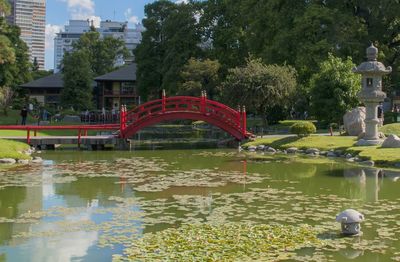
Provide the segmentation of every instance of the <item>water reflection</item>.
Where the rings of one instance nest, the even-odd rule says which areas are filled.
[[[2,180],[0,184],[7,187],[0,189],[0,219],[20,219],[22,214],[32,214],[36,212],[50,211],[60,207],[75,208],[72,213],[68,211],[60,216],[43,216],[34,223],[22,222],[15,223],[11,222],[0,223],[0,261],[71,261],[75,260],[110,261],[113,253],[121,253],[123,246],[115,246],[113,251],[109,248],[98,249],[97,244],[102,234],[96,230],[84,230],[68,229],[68,225],[76,225],[88,223],[105,223],[114,219],[112,213],[96,213],[97,208],[103,209],[109,207],[115,207],[116,203],[109,200],[109,196],[118,196],[125,197],[134,195],[131,187],[124,185],[124,179],[104,177],[99,178],[77,177],[79,178],[58,175],[52,163],[47,161],[37,172],[23,177],[24,185],[34,182],[32,187],[23,186],[19,187],[9,186]],[[25,174],[23,170],[13,173],[15,179],[20,179],[18,172]],[[42,236],[41,232],[47,232],[51,234]]]
[[[385,178],[390,180],[394,182],[398,180],[400,176],[400,172],[393,171],[367,167],[363,168],[358,167],[356,168],[352,168],[344,169],[343,174],[347,182],[350,182],[352,186],[348,187],[349,197],[356,199],[362,199],[368,202],[375,202],[379,201],[380,192],[385,182]]]

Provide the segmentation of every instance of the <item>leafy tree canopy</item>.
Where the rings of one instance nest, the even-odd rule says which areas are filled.
[[[143,24],[146,30],[142,35],[142,42],[135,51],[135,56],[138,63],[137,74],[139,89],[144,98],[148,97],[153,98],[157,97],[162,89],[166,90],[168,94],[173,95],[178,91],[178,85],[180,81],[180,73],[183,67],[190,57],[198,57],[200,53],[200,46],[199,48],[200,38],[198,24],[196,18],[199,7],[198,3],[177,4],[164,0],[160,0],[145,6],[146,19],[143,19]]]
[[[219,94],[219,90],[217,88],[219,84],[219,75],[220,65],[218,61],[208,59],[204,60],[200,60],[191,58],[188,62],[183,68],[181,72],[181,77],[183,81],[181,85],[181,93],[188,95],[199,96],[204,89],[212,100],[215,96]]]
[[[361,79],[360,75],[354,74],[351,69],[355,67],[355,65],[350,57],[346,59],[342,59],[329,54],[328,59],[320,64],[319,71],[312,76],[310,82],[310,90],[311,108],[313,113],[317,118],[319,120],[328,123],[336,123],[340,122],[344,114],[349,110],[359,105],[359,101],[357,95],[361,88]]]
[[[77,50],[71,53],[66,53],[63,58],[64,62],[63,75],[64,87],[61,94],[61,104],[65,107],[77,109],[82,110],[89,109],[93,107],[92,87],[92,83],[93,75],[91,69],[89,54],[82,50]]]
[[[125,43],[121,40],[110,37],[100,38],[100,33],[91,31],[82,35],[78,41],[73,44],[74,51],[81,51],[87,54],[93,75],[96,77],[105,74],[114,70],[117,59],[123,59],[129,56],[129,52],[125,46]],[[65,65],[65,61],[63,64]]]
[[[290,66],[266,65],[262,63],[260,59],[249,58],[245,67],[238,67],[230,69],[222,90],[225,101],[229,104],[234,107],[238,105],[245,105],[248,110],[263,116],[266,125],[266,116],[271,110],[277,106],[286,107],[290,105],[290,98],[297,86],[296,77],[296,72],[294,68]]]

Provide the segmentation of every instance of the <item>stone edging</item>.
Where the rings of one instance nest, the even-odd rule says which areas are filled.
[[[324,156],[330,158],[341,158],[345,159],[348,163],[357,163],[361,165],[368,166],[372,167],[375,166],[375,162],[371,160],[367,160],[362,158],[357,155],[353,155],[349,153],[347,153],[343,150],[334,150],[332,149],[328,151],[322,151],[316,148],[309,148],[305,150],[301,150],[295,147],[291,147],[284,150],[276,149],[272,147],[264,145],[260,145],[256,146],[250,146],[242,148],[241,146],[239,150],[245,150],[249,152],[265,152],[271,154],[275,154],[277,153],[291,155],[300,154],[313,157],[320,156]],[[400,163],[395,165],[396,167],[400,167]]]
[[[29,158],[31,159],[23,159],[5,158],[0,158],[0,165],[13,165],[17,164],[21,165],[34,164],[42,163],[43,161],[44,160],[40,157],[36,156],[32,157]],[[36,148],[30,148],[20,153],[30,156],[31,156],[32,153],[40,153],[40,151],[36,152],[35,149]]]

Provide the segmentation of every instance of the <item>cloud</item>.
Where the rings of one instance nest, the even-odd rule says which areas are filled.
[[[95,4],[93,0],[60,0],[67,3],[68,9],[71,19],[82,20],[93,20],[94,22],[95,27],[99,27],[101,19],[97,16],[95,16]]]
[[[62,0],[62,1],[67,3],[69,9],[72,10],[78,10],[94,13],[94,9],[95,5],[94,1],[90,0]]]
[[[190,1],[186,0],[176,0],[175,3],[178,4],[186,4]]]
[[[129,8],[124,12],[125,19],[130,23],[134,24],[138,24],[140,21],[139,17],[132,14],[132,10],[133,9]]]
[[[56,36],[56,34],[60,32],[62,28],[62,26],[58,25],[47,24],[45,28],[45,48],[48,49],[54,49],[54,39]]]

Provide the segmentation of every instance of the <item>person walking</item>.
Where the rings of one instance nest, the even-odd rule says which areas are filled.
[[[28,111],[26,107],[27,106],[24,106],[20,113],[21,119],[22,117],[21,124],[22,125],[26,125],[27,115],[28,117]]]
[[[382,103],[379,103],[377,110],[377,114],[378,118],[379,121],[378,126],[381,127],[383,126],[384,118],[383,106]]]

